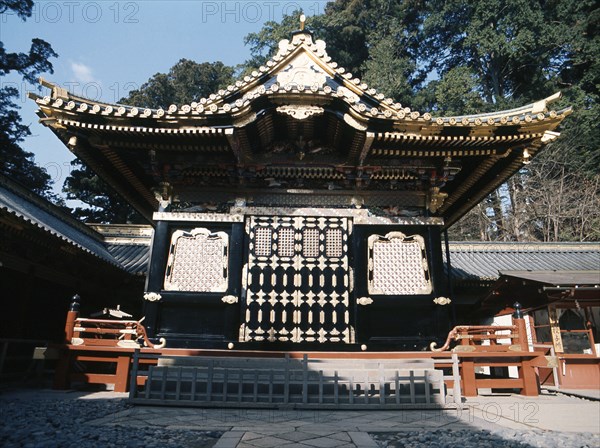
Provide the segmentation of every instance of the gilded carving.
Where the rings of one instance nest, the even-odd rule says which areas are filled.
[[[146,292],[143,297],[145,301],[146,300],[152,302],[159,301],[163,298],[162,297],[159,293],[151,292]]]
[[[452,302],[451,299],[450,299],[446,297],[438,297],[434,299],[433,298],[433,302],[438,305],[447,305],[451,303]]]
[[[557,313],[556,308],[551,305],[548,309],[548,316],[551,333],[555,352],[559,353],[563,353],[564,351]]]
[[[448,195],[447,193],[441,192],[439,187],[432,187],[429,193],[428,206],[429,210],[433,213],[437,212],[437,211],[443,204]]]
[[[238,297],[231,295],[227,295],[221,298],[222,302],[226,303],[227,304],[233,304],[238,303]]]
[[[360,305],[365,306],[369,305],[373,303],[373,299],[372,299],[369,297],[362,297],[358,299],[357,300],[357,304]]]
[[[321,115],[324,113],[324,109],[318,106],[302,105],[284,105],[286,106],[281,106],[276,109],[278,113],[286,114],[296,119],[301,120],[305,119],[311,116],[317,115]]]
[[[311,216],[281,216],[271,217],[254,215],[249,218],[249,258],[244,273],[242,297],[246,307],[245,324],[239,338],[246,341],[339,342],[352,343],[354,338],[349,330],[349,307],[348,218]],[[325,284],[331,285],[326,293]],[[326,322],[331,322],[331,326],[326,326]]]

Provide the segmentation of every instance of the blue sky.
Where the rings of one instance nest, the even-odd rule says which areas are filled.
[[[320,0],[294,1],[178,1],[156,0],[134,1],[99,0],[37,0],[32,17],[24,22],[13,14],[0,15],[0,40],[10,52],[28,50],[32,38],[39,37],[50,43],[60,57],[53,59],[54,73],[43,75],[47,79],[64,86],[76,94],[107,102],[115,102],[140,85],[157,72],[165,72],[181,58],[204,62],[222,61],[230,66],[240,63],[249,58],[249,48],[244,46],[243,39],[250,32],[258,31],[267,20],[280,20],[284,13],[290,13],[301,7],[308,16],[323,12],[326,1]],[[55,191],[60,191],[68,170],[71,154],[50,131],[38,124],[33,101],[26,99],[26,93],[38,87],[25,84],[18,76],[11,75],[0,78],[0,82],[18,87],[21,93],[19,101],[23,122],[31,126],[32,134],[23,144],[24,149],[34,153],[36,162],[47,169],[55,182]]]

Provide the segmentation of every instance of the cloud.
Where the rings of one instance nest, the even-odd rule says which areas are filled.
[[[75,62],[71,62],[70,64],[76,80],[83,83],[87,83],[95,81],[95,79],[92,73],[92,69],[88,66],[82,63]]]

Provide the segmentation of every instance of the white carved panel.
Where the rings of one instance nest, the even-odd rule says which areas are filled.
[[[173,232],[164,283],[164,290],[198,292],[226,292],[228,284],[228,235],[224,232],[211,233],[207,228],[196,228],[189,232],[181,230]]]
[[[327,80],[328,75],[305,53],[301,53],[296,57],[281,71],[277,75],[277,81],[280,87],[284,88],[288,86],[301,87],[313,87],[318,89],[323,87]]]
[[[368,238],[369,254],[368,266],[369,270],[369,277],[368,288],[370,294],[395,295],[406,295],[429,294],[432,290],[425,250],[424,239],[418,235],[407,237],[402,232],[390,232],[384,236],[373,235]]]

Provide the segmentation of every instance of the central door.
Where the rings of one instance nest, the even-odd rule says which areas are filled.
[[[248,261],[244,269],[242,300],[245,305],[245,315],[240,331],[240,341],[343,343],[354,343],[354,331],[350,324],[349,300],[351,287],[348,257],[348,237],[351,230],[351,223],[348,218],[327,217],[267,217],[253,216],[248,218],[246,225],[248,237]]]

